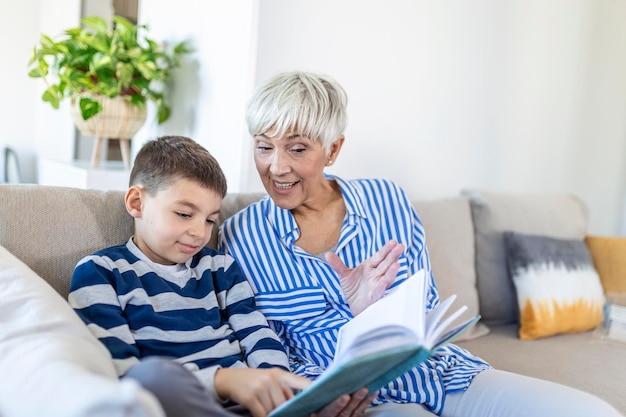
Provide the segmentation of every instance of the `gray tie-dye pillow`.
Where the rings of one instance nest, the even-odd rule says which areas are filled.
[[[580,240],[567,240],[510,232],[504,232],[504,241],[508,268],[516,291],[519,314],[519,338],[524,339],[533,339],[563,333],[576,333],[593,329],[603,321],[604,292],[599,277],[594,267],[590,253],[584,241]]]

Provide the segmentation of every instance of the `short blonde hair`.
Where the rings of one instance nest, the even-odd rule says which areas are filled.
[[[343,134],[347,124],[347,96],[343,88],[333,79],[325,75],[307,72],[293,71],[279,74],[269,79],[260,86],[251,98],[247,106],[246,117],[249,133],[253,136],[261,135],[271,129],[275,129],[278,135],[282,135],[293,129],[297,129],[297,133],[307,136],[314,140],[319,140],[327,151],[334,142]]]

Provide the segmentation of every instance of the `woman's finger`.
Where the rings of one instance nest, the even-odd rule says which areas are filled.
[[[370,266],[373,268],[377,268],[381,262],[382,262],[386,259],[388,255],[398,243],[394,240],[390,240],[378,251],[371,257],[369,258]]]
[[[325,257],[326,260],[335,273],[340,277],[347,275],[350,271],[345,265],[341,259],[334,253],[328,252]]]
[[[397,264],[400,257],[404,251],[405,248],[403,244],[396,244],[387,254],[385,258],[381,261],[376,269],[381,275],[386,273],[389,269]]]
[[[368,388],[363,388],[353,394],[352,394],[350,402],[346,406],[341,412],[340,417],[357,417],[363,415],[364,411],[367,406],[363,407],[364,401],[367,400]]]

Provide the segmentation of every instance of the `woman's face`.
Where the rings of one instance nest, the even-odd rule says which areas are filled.
[[[337,155],[344,137],[342,137],[332,145],[330,155],[327,155],[321,141],[301,135],[296,131],[288,131],[282,136],[276,135],[274,130],[270,129],[263,134],[254,137],[255,145],[254,158],[257,170],[266,190],[275,203],[282,208],[291,210],[305,204],[314,204],[317,197],[325,191],[324,185],[326,181],[323,174],[324,167],[330,165],[329,161]]]

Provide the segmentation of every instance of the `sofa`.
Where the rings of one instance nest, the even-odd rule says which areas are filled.
[[[162,410],[151,395],[131,383],[117,380],[107,355],[65,303],[73,268],[79,259],[101,248],[125,242],[132,233],[133,222],[123,206],[123,192],[90,190],[38,185],[0,184],[0,356],[0,417],[27,416],[163,416]],[[626,415],[626,343],[607,338],[601,319],[587,312],[570,319],[559,319],[547,332],[520,336],[529,319],[518,303],[523,281],[511,267],[512,257],[520,251],[520,244],[511,246],[510,236],[535,238],[526,254],[538,252],[541,259],[554,248],[536,250],[537,245],[569,243],[567,250],[574,248],[580,259],[592,259],[593,263],[585,271],[585,279],[591,276],[592,287],[582,287],[585,293],[594,293],[598,281],[602,293],[608,293],[605,283],[611,282],[611,294],[624,288],[626,279],[600,277],[596,263],[602,258],[587,250],[588,214],[585,205],[574,196],[562,194],[513,194],[468,190],[459,195],[435,200],[415,200],[414,205],[424,225],[432,268],[442,298],[457,293],[456,303],[465,304],[469,315],[481,314],[481,321],[455,341],[498,368],[561,383],[595,394]],[[223,200],[220,221],[263,196],[258,193],[231,193]],[[578,276],[560,287],[563,293],[571,292],[580,280]],[[570,279],[568,273],[561,271],[558,279]],[[209,245],[216,246],[217,229]],[[533,256],[520,257],[527,262]],[[604,248],[599,255],[610,252]]]

